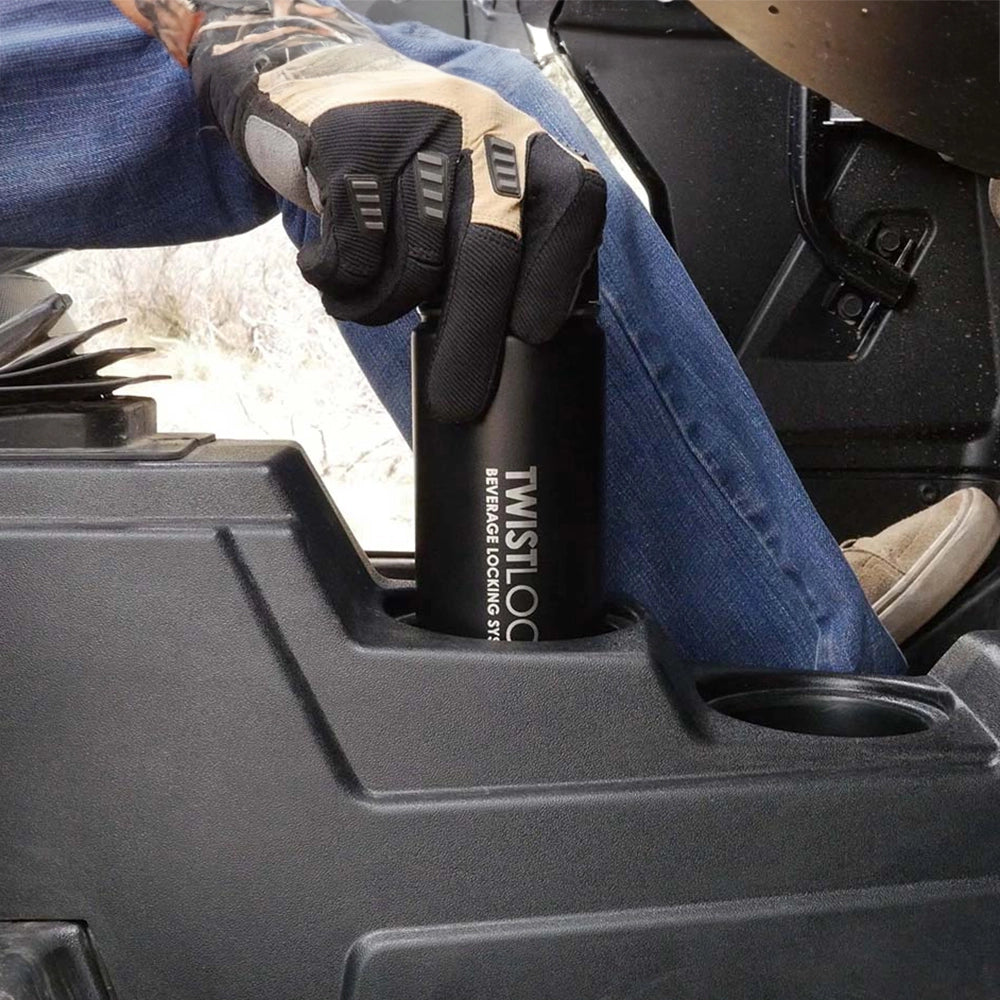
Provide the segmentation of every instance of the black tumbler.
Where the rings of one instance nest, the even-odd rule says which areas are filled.
[[[554,340],[535,346],[508,336],[496,394],[486,414],[475,423],[449,424],[431,419],[424,387],[437,329],[437,312],[426,309],[412,339],[413,431],[416,477],[416,616],[419,626],[445,633],[503,641],[569,638],[592,634],[600,628],[603,608],[602,572],[604,399],[604,340],[593,301],[579,304]]]

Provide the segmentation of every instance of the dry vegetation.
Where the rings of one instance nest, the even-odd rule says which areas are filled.
[[[295,264],[295,252],[276,220],[252,233],[212,243],[142,250],[86,251],[65,254],[35,268],[57,288],[74,296],[73,318],[79,327],[115,316],[128,316],[129,325],[103,335],[107,343],[156,345],[158,354],[122,364],[124,371],[151,370],[171,374],[171,382],[152,383],[143,391],[157,398],[161,430],[208,430],[220,437],[297,440],[304,448],[363,545],[372,548],[412,548],[412,462],[408,448],[367,383],[331,319],[323,311],[317,293],[301,279]]]

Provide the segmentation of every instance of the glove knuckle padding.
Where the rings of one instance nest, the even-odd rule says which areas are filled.
[[[406,312],[440,286],[445,256],[446,219],[427,217],[419,208],[415,185],[415,159],[419,151],[434,150],[453,155],[459,148],[462,125],[449,110],[409,101],[347,105],[326,110],[310,124],[309,167],[327,198],[324,214],[324,232],[336,240],[336,267],[304,272],[308,280],[318,285],[337,310],[332,315],[361,322],[382,323]],[[352,204],[348,178],[367,177],[378,178],[384,218],[383,228],[372,231],[360,225]]]
[[[318,119],[335,108],[374,106],[383,107],[390,103],[417,104],[451,113],[460,123],[461,134],[455,149],[468,149],[472,157],[474,192],[471,220],[473,224],[489,225],[520,235],[520,201],[497,193],[492,184],[485,149],[485,137],[494,134],[513,144],[523,179],[526,147],[531,136],[543,131],[534,119],[512,106],[487,87],[418,63],[404,60],[390,70],[361,68],[332,75],[303,78],[301,73],[291,74],[283,67],[262,75],[259,82],[260,88],[275,104],[306,125],[315,127]]]
[[[598,172],[564,149],[543,133],[532,140],[528,154],[527,184],[523,209],[523,260],[510,323],[511,333],[520,339],[534,343],[544,342],[554,336],[572,307],[583,275],[599,243],[605,218],[606,185]]]

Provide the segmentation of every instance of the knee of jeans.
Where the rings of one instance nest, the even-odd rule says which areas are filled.
[[[538,87],[549,85],[535,62],[527,58],[517,50],[484,44],[468,54],[467,59],[469,68],[479,82],[489,85],[506,95],[513,103],[518,104],[524,99],[537,94]]]
[[[407,21],[388,24],[379,24],[367,21],[383,42],[404,56],[444,70],[451,63],[460,60],[471,49],[480,44],[464,38],[452,35],[418,21]]]

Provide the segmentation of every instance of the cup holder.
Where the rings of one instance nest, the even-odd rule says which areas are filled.
[[[792,733],[815,736],[868,738],[909,735],[927,730],[948,718],[946,695],[919,688],[905,681],[869,677],[796,674],[728,674],[701,681],[698,685],[699,694],[711,708],[729,717],[760,727]]]
[[[384,590],[383,607],[388,615],[403,624],[429,634],[437,634],[426,629],[417,622],[416,611],[416,593],[413,587],[396,587]],[[575,637],[575,639],[586,639],[603,636],[632,627],[639,621],[639,615],[629,607],[615,605],[607,608],[600,620],[589,634]],[[534,644],[529,642],[507,642],[499,645],[526,648],[530,649]],[[452,636],[471,642],[487,642],[487,639],[475,639],[459,636]],[[575,640],[550,640],[565,642]]]

